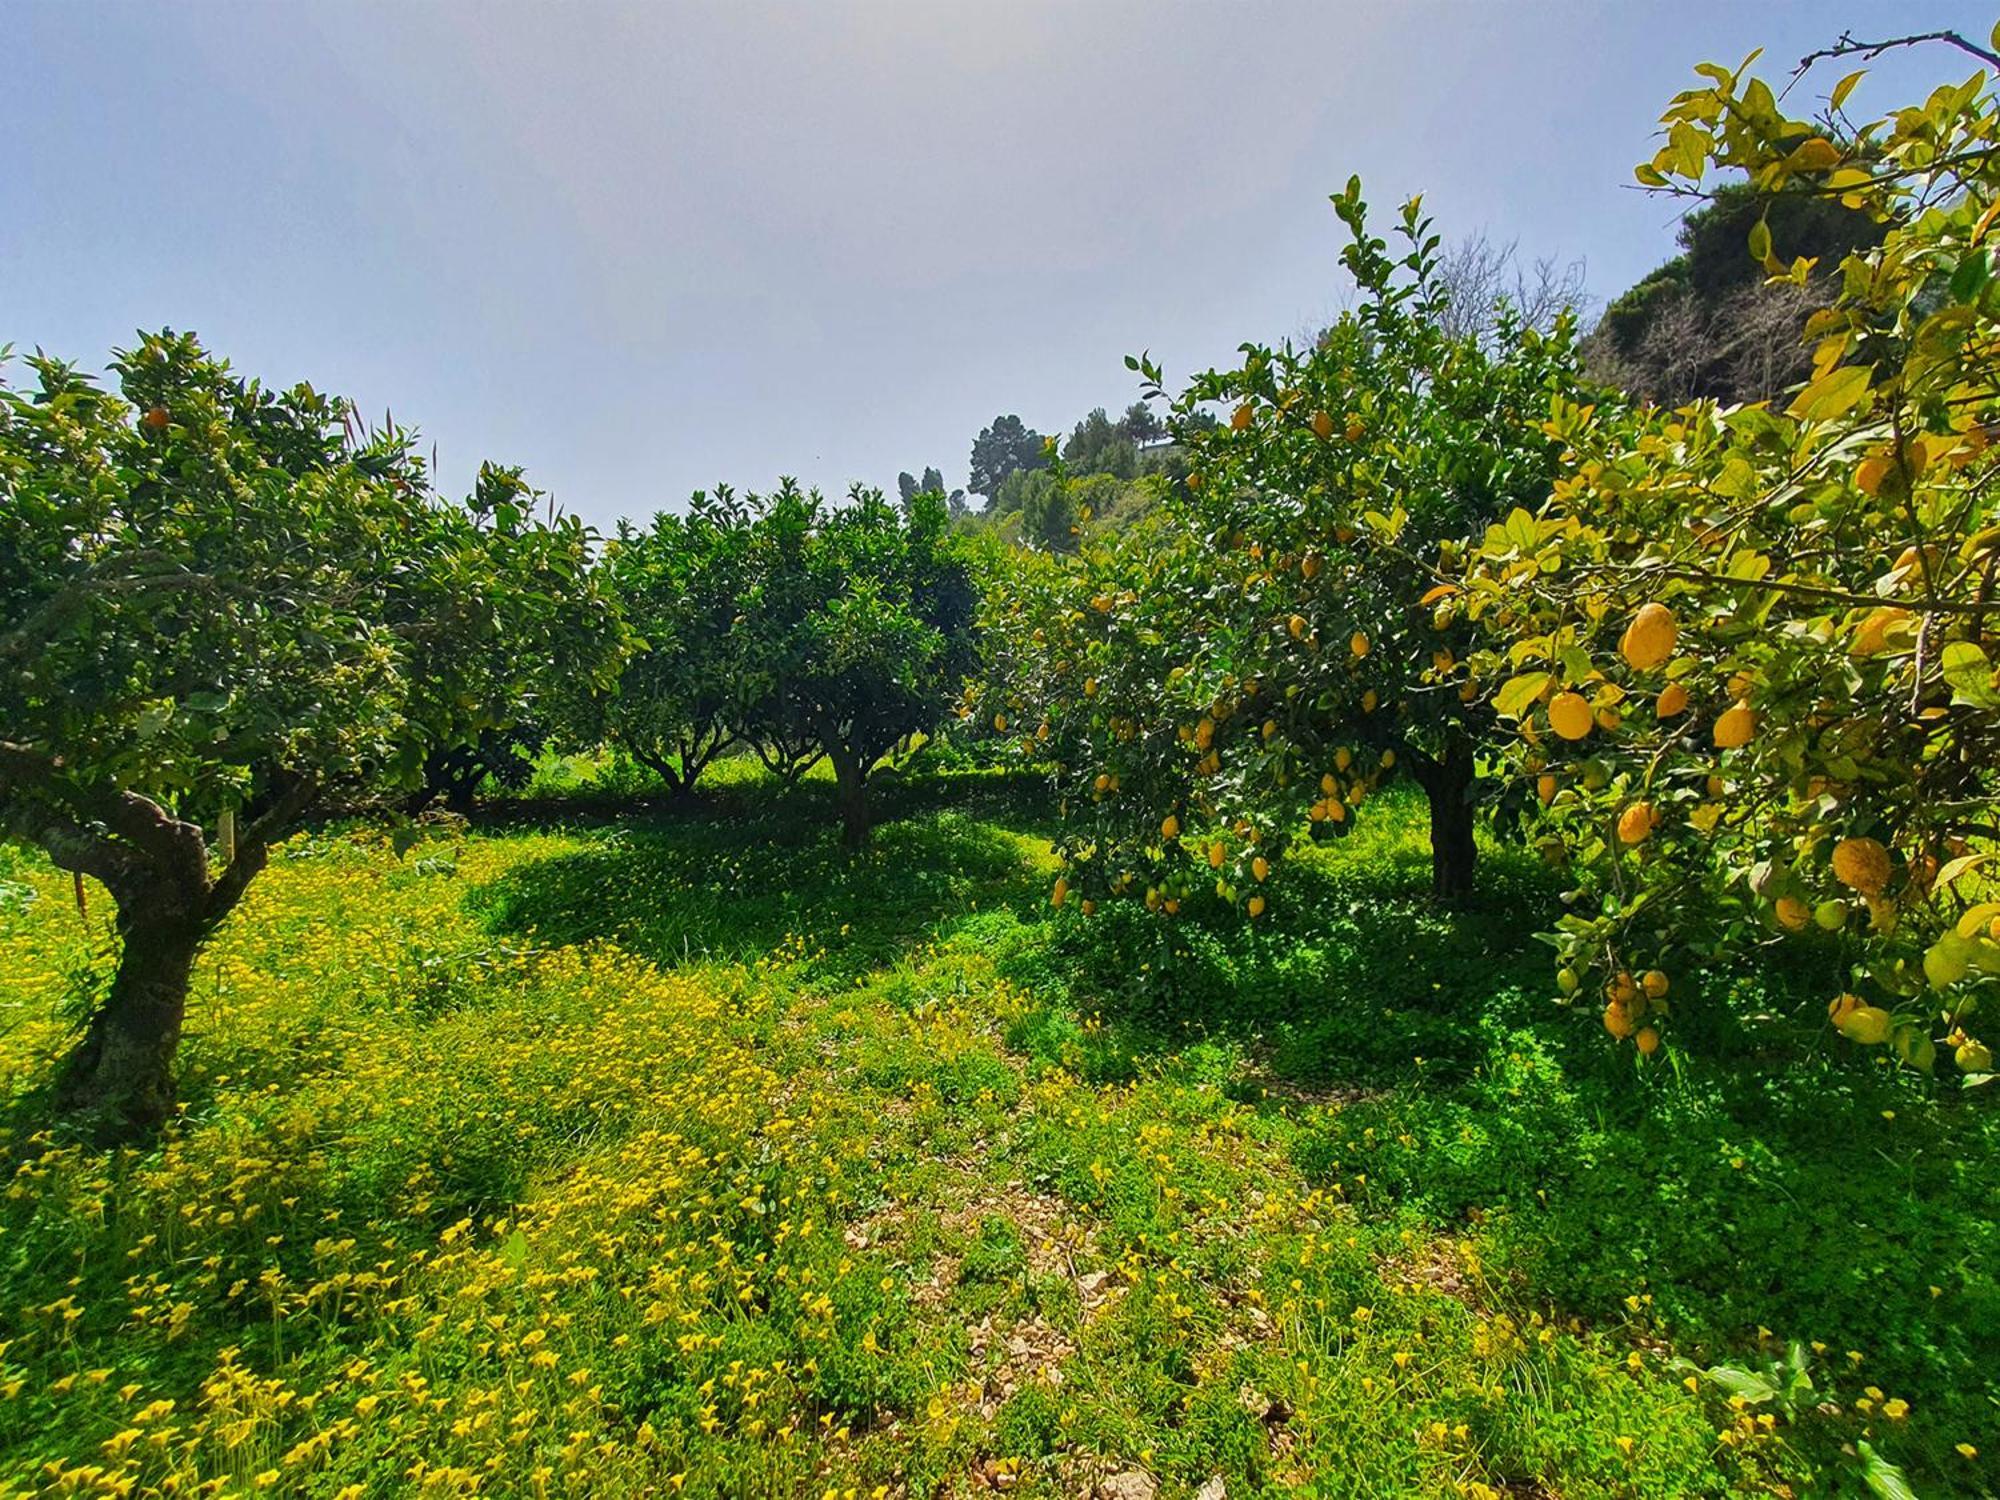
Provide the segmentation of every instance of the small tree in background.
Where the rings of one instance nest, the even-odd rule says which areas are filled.
[[[998,497],[1007,478],[1016,471],[1037,469],[1046,466],[1049,458],[1044,437],[1027,427],[1017,415],[1004,415],[997,418],[975,438],[971,451],[969,487],[973,492],[986,496],[989,504]]]
[[[265,866],[271,846],[329,791],[383,780],[413,785],[426,759],[494,715],[495,677],[467,689],[446,663],[502,643],[523,665],[549,660],[562,636],[572,670],[602,671],[619,649],[615,616],[589,588],[589,534],[573,521],[543,526],[522,513],[484,514],[438,499],[405,432],[355,433],[350,408],[301,385],[279,393],[238,377],[190,337],[162,332],[115,359],[122,400],[55,360],[32,359],[38,388],[0,397],[0,816],[9,835],[40,845],[59,867],[100,881],[114,900],[121,948],[114,976],[60,1073],[60,1101],[113,1127],[151,1126],[172,1111],[174,1060],[196,953]]]
[[[748,712],[744,636],[740,621],[750,580],[752,511],[724,486],[711,495],[697,492],[686,516],[661,512],[647,531],[623,524],[605,549],[600,568],[603,589],[617,601],[640,643],[609,690],[586,698],[582,718],[593,730],[660,776],[676,799],[689,797],[703,771],[739,738]]]
[[[750,572],[742,610],[748,709],[743,728],[769,762],[797,765],[801,757],[826,755],[835,771],[844,842],[864,844],[873,825],[867,787],[876,768],[896,747],[937,727],[960,698],[963,682],[976,666],[976,593],[969,559],[951,531],[943,497],[920,493],[904,516],[877,491],[856,487],[839,508],[787,480],[757,507]]]
[[[548,588],[514,600],[516,633],[503,635],[493,630],[488,597],[470,592],[454,597],[409,640],[412,680],[431,702],[416,719],[428,741],[417,790],[408,805],[413,813],[441,799],[452,812],[468,813],[483,781],[518,789],[529,781],[560,705],[576,686],[600,679],[606,635],[624,636],[583,562],[578,532],[564,526],[549,497],[528,485],[521,468],[483,463],[466,507],[468,522],[494,545],[514,553],[510,568],[521,576],[542,578]],[[523,655],[517,642],[523,637],[545,643],[547,656]]]

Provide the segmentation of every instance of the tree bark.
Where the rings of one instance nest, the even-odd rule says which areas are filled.
[[[833,755],[836,777],[838,806],[842,822],[842,843],[850,848],[860,848],[868,843],[872,829],[871,811],[867,794],[867,772],[859,758],[840,751]]]
[[[1462,906],[1473,894],[1477,854],[1475,834],[1475,765],[1470,743],[1457,736],[1450,737],[1437,757],[1418,754],[1412,757],[1413,775],[1427,794],[1432,852],[1432,895],[1438,902]]]
[[[39,843],[59,868],[98,879],[115,900],[121,947],[119,963],[106,996],[86,1023],[84,1035],[59,1069],[55,1090],[58,1106],[84,1115],[99,1136],[113,1139],[150,1129],[170,1117],[175,1099],[172,1066],[183,1028],[193,964],[203,943],[266,865],[271,844],[291,826],[317,792],[312,779],[277,771],[263,805],[235,834],[233,858],[211,877],[203,830],[140,794],[105,787],[82,789],[63,785],[56,779],[57,759],[34,748],[0,740],[0,797],[19,797],[7,810],[7,831]]]
[[[57,1083],[57,1102],[65,1111],[94,1118],[101,1134],[115,1136],[153,1129],[172,1115],[174,1104],[172,1065],[182,1033],[193,966],[207,925],[181,910],[149,911],[146,903],[134,910],[120,909],[121,956],[108,993],[89,1021],[82,1039],[64,1061]]]

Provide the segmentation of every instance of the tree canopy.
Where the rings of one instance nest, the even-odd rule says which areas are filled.
[[[74,1104],[144,1124],[171,1108],[171,1068],[192,957],[303,813],[331,792],[377,783],[413,785],[430,755],[505,724],[531,694],[523,676],[544,661],[586,675],[605,670],[623,644],[619,626],[589,579],[589,533],[575,521],[534,519],[513,471],[487,469],[469,506],[438,498],[409,433],[358,430],[350,407],[302,385],[279,392],[238,376],[190,337],[163,332],[116,356],[117,395],[56,360],[33,357],[34,390],[0,390],[0,614],[9,624],[0,646],[0,814],[11,834],[39,843],[59,866],[101,880],[116,902],[124,956],[68,1067],[63,1089]]]

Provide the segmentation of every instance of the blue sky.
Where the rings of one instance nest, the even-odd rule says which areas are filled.
[[[1627,187],[1662,109],[1702,59],[1735,62],[1762,45],[1772,77],[1849,26],[1862,36],[1951,25],[1983,40],[1994,17],[1968,4],[1605,0],[1594,3],[1040,4],[519,4],[498,0],[373,5],[6,0],[0,7],[0,89],[11,122],[0,155],[0,339],[98,365],[139,326],[193,329],[247,372],[345,393],[421,428],[439,447],[446,484],[462,489],[482,456],[522,463],[569,508],[601,524],[671,506],[717,480],[757,489],[788,473],[833,491],[934,464],[962,484],[971,437],[999,411],[1048,430],[1136,394],[1122,356],[1150,348],[1174,380],[1228,357],[1239,342],[1313,328],[1340,306],[1339,229],[1325,198],[1355,172],[1380,213],[1419,190],[1447,235],[1479,230],[1531,253],[1584,258],[1593,293],[1613,295],[1671,251],[1674,208]],[[1975,64],[1932,48],[1877,63],[1853,106],[1892,105]]]

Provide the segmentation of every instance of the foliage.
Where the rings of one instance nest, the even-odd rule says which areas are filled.
[[[919,494],[905,515],[877,492],[855,487],[845,506],[833,507],[788,480],[755,507],[748,577],[735,627],[743,639],[739,661],[746,702],[740,729],[774,767],[792,772],[822,755],[831,761],[840,790],[840,812],[849,843],[864,842],[869,832],[868,781],[886,755],[941,724],[976,662],[976,595],[964,545],[949,530],[943,497]]]
[[[997,497],[1009,476],[1019,471],[1041,468],[1047,463],[1046,441],[1041,435],[1026,427],[1017,415],[1007,414],[998,417],[975,437],[970,456],[969,488],[975,493],[985,495],[990,503]]]
[[[616,655],[619,631],[588,581],[588,533],[573,520],[536,521],[518,471],[485,468],[470,506],[438,499],[406,432],[355,433],[351,409],[302,385],[280,393],[239,377],[190,337],[162,332],[116,358],[122,400],[58,361],[35,357],[36,391],[0,390],[0,715],[0,814],[10,835],[40,844],[64,867],[102,881],[117,902],[124,963],[73,1056],[64,1089],[74,1105],[144,1124],[171,1106],[169,1073],[193,954],[264,866],[269,848],[314,800],[337,788],[416,780],[430,756],[506,727],[523,706],[530,663],[586,677]]]
[[[1465,609],[1492,632],[1472,664],[1521,731],[1512,762],[1540,791],[1551,855],[1572,862],[1582,886],[1557,938],[1565,990],[1607,994],[1606,1026],[1656,1046],[1685,972],[1723,973],[1764,940],[1832,949],[1853,965],[1846,993],[1821,996],[1844,1035],[1928,1070],[1941,1045],[1972,1082],[1991,1072],[1975,1011],[2000,985],[2000,907],[1988,902],[2000,781],[2000,647],[1991,599],[2000,557],[1990,436],[2000,418],[1993,360],[2000,296],[1986,244],[2000,186],[2000,116],[1984,73],[1835,142],[1813,123],[1785,117],[1762,81],[1710,65],[1667,114],[1667,143],[1639,178],[1693,192],[1709,168],[1742,170],[1761,193],[1822,193],[1884,226],[1880,244],[1843,261],[1836,301],[1811,319],[1813,377],[1785,404],[1631,411],[1564,401],[1547,429],[1565,448],[1565,473],[1547,504],[1494,525],[1470,567]],[[1812,263],[1781,258],[1769,225],[1756,224],[1747,248],[1774,278],[1803,281]]]
[[[1647,398],[1673,405],[1700,397],[1731,403],[1769,398],[1810,372],[1810,359],[1800,336],[1807,315],[1832,297],[1835,269],[1848,253],[1880,243],[1884,226],[1868,213],[1809,191],[1760,192],[1742,182],[1722,184],[1680,223],[1680,253],[1612,301],[1585,347],[1593,373]],[[1804,283],[1770,283],[1744,251],[1747,236],[1760,220],[1790,255],[1811,258],[1820,271]]]
[[[738,616],[751,578],[753,510],[726,488],[695,495],[686,514],[659,513],[646,531],[624,523],[606,547],[598,570],[603,585],[643,644],[627,661],[616,684],[602,695],[585,693],[578,707],[586,741],[601,737],[658,775],[674,794],[686,796],[707,766],[737,740],[749,710],[744,630]]]

